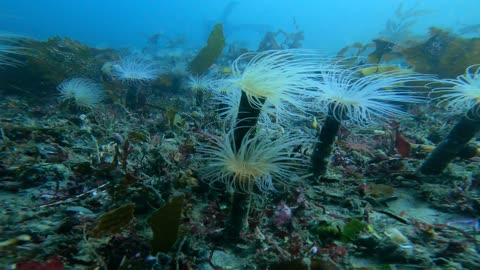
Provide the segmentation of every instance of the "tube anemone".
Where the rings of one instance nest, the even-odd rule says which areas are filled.
[[[199,150],[206,164],[202,171],[203,179],[212,184],[219,182],[225,183],[229,190],[237,192],[252,194],[256,192],[268,192],[277,190],[274,188],[273,180],[284,184],[293,179],[297,178],[295,171],[300,168],[301,159],[291,155],[292,149],[299,144],[301,144],[302,139],[295,136],[283,135],[268,135],[263,132],[257,132],[256,136],[251,136],[251,131],[244,137],[241,143],[237,146],[235,134],[235,130],[224,131],[222,135],[214,140],[211,145],[207,145]]]
[[[434,95],[438,94],[439,95],[433,99],[439,102],[436,105],[443,106],[449,111],[456,113],[464,113],[467,108],[467,110],[475,107],[480,101],[480,63],[466,68],[466,72],[455,79],[451,79],[437,80],[435,83],[445,84],[446,86],[433,89],[431,94]]]
[[[186,84],[186,86],[194,92],[197,106],[202,106],[204,102],[204,92],[211,87],[211,85],[213,82],[213,78],[212,76],[207,74],[207,75],[196,76],[194,75],[190,75]]]
[[[247,53],[242,55],[233,62],[232,66],[233,78],[226,80],[232,89],[242,89],[236,112],[236,118],[227,138],[219,148],[224,150],[211,152],[213,156],[221,154],[211,165],[210,171],[217,171],[216,175],[209,175],[215,179],[224,179],[233,190],[232,208],[226,232],[228,237],[232,239],[238,239],[241,231],[245,226],[248,215],[248,207],[250,200],[249,192],[254,185],[260,190],[264,191],[272,189],[271,181],[272,175],[287,177],[289,171],[275,165],[287,165],[281,150],[292,145],[291,141],[278,138],[275,142],[255,134],[257,124],[261,114],[275,114],[278,120],[292,117],[291,107],[301,111],[307,109],[307,99],[312,96],[316,72],[325,66],[326,60],[313,51],[297,50],[284,50],[282,51],[267,51],[259,53]],[[231,116],[236,109],[230,109],[224,115]],[[241,65],[249,58],[245,66]],[[280,148],[277,143],[283,143]],[[234,104],[231,100],[227,102]]]
[[[447,136],[434,150],[427,158],[420,168],[422,174],[433,175],[442,173],[451,161],[462,153],[467,147],[468,142],[476,136],[480,131],[480,64],[467,67],[465,74],[458,76],[456,80],[451,79],[439,80],[435,82],[450,85],[433,89],[431,94],[443,94],[434,99],[439,100],[438,104],[443,105],[449,110],[455,113],[461,111],[465,113],[454,126]]]
[[[232,69],[233,77],[229,80],[234,86],[243,90],[251,106],[258,109],[264,107],[265,112],[279,114],[283,117],[289,117],[291,113],[288,107],[292,106],[303,112],[308,107],[309,99],[314,93],[312,90],[315,85],[315,80],[316,72],[328,66],[329,60],[323,57],[314,51],[300,50],[293,49],[291,50],[272,50],[259,53],[246,53],[237,58],[232,64]],[[264,106],[265,99],[267,104]]]
[[[129,85],[129,88],[125,97],[125,104],[127,108],[134,110],[140,109],[144,107],[146,103],[146,95],[139,90],[141,86],[149,83],[158,78],[159,74],[164,71],[151,61],[146,60],[136,56],[128,56],[121,59],[119,63],[112,65],[111,77]]]
[[[330,157],[337,134],[342,122],[347,121],[357,125],[369,124],[374,121],[408,116],[410,115],[402,110],[399,103],[416,103],[426,101],[417,93],[411,90],[411,86],[405,88],[405,83],[427,81],[431,76],[412,73],[407,73],[403,71],[392,71],[360,77],[357,69],[348,69],[320,72],[316,95],[313,104],[313,110],[323,112],[326,117],[311,158],[313,176],[317,178],[325,174],[329,163]]]
[[[208,89],[209,93],[211,93],[212,98],[211,103],[214,107],[220,118],[225,122],[234,122],[236,115],[237,117],[240,101],[241,95],[241,90],[237,88],[231,86],[226,80],[222,79],[218,79],[213,81]]]
[[[357,69],[350,68],[342,70],[320,72],[319,79],[318,90],[314,99],[313,109],[331,115],[339,121],[349,121],[356,125],[368,124],[377,120],[383,120],[408,116],[410,115],[401,109],[401,103],[414,103],[425,102],[425,98],[421,96],[416,92],[412,91],[412,86],[405,87],[405,83],[425,81],[429,80],[431,76],[402,71],[392,71],[373,74],[368,76],[360,77]]]
[[[128,84],[133,85],[145,84],[155,80],[162,71],[159,67],[152,62],[143,59],[135,56],[130,56],[121,59],[120,63],[112,66],[112,76],[117,79],[123,82]]]
[[[210,88],[211,86],[214,82],[213,77],[210,75],[199,75],[201,76],[189,75],[186,84],[186,86],[190,89],[194,91],[204,91]]]
[[[105,98],[104,90],[101,85],[89,79],[79,78],[74,78],[63,81],[57,88],[60,93],[60,99],[65,102],[65,101],[72,100],[75,102],[76,106],[82,109],[93,109],[99,106]]]
[[[210,103],[213,107],[217,114],[224,124],[229,123],[235,123],[238,116],[240,120],[243,115],[238,115],[242,98],[242,93],[241,89],[232,86],[227,80],[223,79],[219,79],[212,82],[208,90],[211,97],[211,101]],[[258,122],[262,127],[266,125],[272,125],[272,120],[267,114],[262,112],[262,110],[259,110]],[[243,110],[252,110],[250,105],[247,101],[245,104],[245,96],[244,99]]]
[[[239,144],[234,129],[225,132],[210,145],[204,147],[199,150],[206,164],[202,171],[203,179],[212,185],[218,182],[224,183],[229,191],[233,191],[232,203],[229,220],[226,225],[225,236],[233,240],[238,240],[242,230],[246,227],[252,194],[269,192],[276,190],[274,182],[285,184],[298,178],[296,172],[300,170],[301,159],[291,154],[293,147],[299,144],[301,138],[285,135],[276,137],[258,131],[253,137],[251,129],[243,138]]]

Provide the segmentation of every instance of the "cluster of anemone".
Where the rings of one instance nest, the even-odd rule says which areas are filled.
[[[211,84],[215,102],[220,108],[220,115],[227,119],[224,124],[232,130],[246,128],[261,130],[259,126],[280,124],[283,130],[293,129],[290,123],[301,115],[316,114],[329,115],[337,123],[328,136],[334,139],[340,123],[347,120],[355,124],[366,124],[374,121],[409,116],[400,104],[416,103],[425,101],[416,88],[406,84],[415,83],[420,84],[433,77],[402,70],[396,70],[364,76],[355,68],[347,68],[340,65],[338,59],[328,58],[314,51],[293,49],[295,50],[269,51],[258,53],[248,53],[241,56],[232,63],[232,76],[220,80]],[[267,171],[268,166],[255,164],[269,164],[274,165],[275,161],[271,157],[281,158],[281,165],[292,166],[300,161],[293,159],[289,161],[290,156],[279,150],[274,141],[266,141],[274,151],[266,151],[255,146],[265,137],[246,135],[240,143],[234,141],[235,132],[229,131],[224,134],[222,143],[217,142],[205,158],[209,170],[217,172],[207,173],[204,178],[212,182],[229,180],[230,187],[252,188],[247,185],[238,185],[238,179],[250,179],[249,183],[254,182],[260,191],[266,191],[271,185],[264,179],[273,179],[283,180],[293,178],[283,175],[262,174],[259,171]],[[255,162],[246,162],[242,153],[254,151],[266,152],[257,156]],[[289,147],[301,145],[303,139],[290,136],[287,140]],[[242,175],[238,169],[253,173],[250,175]],[[245,96],[249,104],[246,109],[242,100]],[[330,128],[329,124],[324,124],[324,133]],[[321,133],[317,141],[325,141]],[[251,119],[241,119],[243,113]],[[277,140],[285,144],[281,135]],[[331,154],[326,150],[325,155]]]
[[[213,186],[220,181],[233,192],[231,212],[225,231],[229,238],[239,238],[247,222],[250,193],[276,191],[276,183],[289,184],[293,180],[308,176],[314,181],[318,181],[326,174],[337,135],[341,125],[346,121],[359,126],[373,122],[409,116],[403,105],[423,102],[428,99],[416,88],[425,87],[429,81],[435,81],[434,76],[393,68],[388,71],[365,75],[361,71],[372,66],[345,67],[341,65],[342,61],[326,58],[312,51],[294,50],[285,50],[243,54],[232,63],[232,76],[210,83],[209,89],[214,95],[214,102],[223,118],[223,132],[212,135],[212,142],[200,148],[205,165],[202,170],[202,178]],[[439,173],[465,146],[471,138],[480,131],[480,117],[477,112],[480,105],[480,77],[479,64],[468,68],[466,73],[455,80],[439,81],[447,86],[435,89],[434,93],[442,93],[441,101],[456,110],[462,107],[476,108],[477,118],[473,119],[463,117],[446,138],[429,157],[419,170],[424,173],[432,174]],[[310,144],[313,140],[305,139],[301,132],[290,132],[302,128],[292,123],[302,115],[324,115],[322,127],[317,133],[309,164],[304,163],[302,155],[298,156],[294,149],[301,149],[304,143]],[[310,166],[307,175],[303,168]],[[192,84],[200,83],[192,80]]]
[[[282,131],[282,127],[272,122],[273,117],[278,121],[292,117],[292,110],[302,111],[307,109],[308,99],[314,92],[315,80],[315,73],[321,65],[325,67],[326,58],[319,54],[312,51],[296,50],[286,50],[284,51],[268,51],[256,54],[247,53],[235,60],[232,65],[232,76],[212,82],[209,88],[214,95],[214,104],[218,106],[220,114],[224,119],[224,132],[220,139],[202,151],[206,162],[203,178],[210,182],[226,182],[228,186],[236,190],[251,192],[255,186],[257,191],[268,191],[273,190],[273,181],[278,181],[286,183],[285,179],[293,179],[298,178],[300,160],[289,152],[297,146],[303,143],[302,139],[287,132],[272,132],[277,128]],[[264,134],[269,132],[277,134],[274,139]],[[247,130],[246,134],[238,131],[243,129]],[[241,102],[245,96],[247,101]],[[250,111],[244,117],[245,111]]]
[[[304,57],[302,51],[291,50],[287,51],[269,51],[257,54],[244,54],[232,63],[233,76],[212,82],[209,88],[214,97],[214,104],[218,106],[220,114],[223,118],[224,132],[218,139],[209,146],[204,147],[202,151],[206,163],[203,178],[211,183],[224,182],[235,191],[251,192],[255,190],[264,192],[273,190],[275,180],[294,179],[295,172],[292,168],[299,164],[299,160],[292,159],[289,154],[294,144],[298,144],[298,138],[284,134],[271,138],[255,126],[259,119],[268,119],[264,115],[287,115],[287,106],[297,106],[300,89],[306,90],[305,85],[312,82],[313,69],[314,63],[310,65],[312,72],[308,71],[307,62],[301,65],[298,59]],[[245,109],[251,113],[246,116],[241,116]],[[242,99],[245,95],[247,101],[242,103]]]
[[[56,89],[60,92],[60,99],[64,102],[73,101],[77,107],[84,109],[93,109],[99,106],[105,98],[104,90],[101,85],[89,79],[79,78],[74,78],[63,81]]]
[[[119,63],[113,65],[112,68],[111,75],[116,79],[128,84],[133,85],[137,85],[146,84],[158,78],[163,71],[160,67],[153,62],[136,56],[129,56],[121,59]]]

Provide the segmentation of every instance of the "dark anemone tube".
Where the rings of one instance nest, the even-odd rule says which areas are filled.
[[[474,108],[470,109],[455,125],[447,136],[433,151],[424,162],[420,168],[420,172],[427,175],[434,175],[442,173],[451,161],[458,156],[466,147],[469,141],[473,139],[480,131],[480,117],[479,112],[480,104],[477,104]]]
[[[326,172],[331,156],[333,150],[333,146],[338,132],[341,125],[341,122],[330,113],[325,120],[323,124],[322,128],[320,132],[311,157],[311,171],[315,180],[324,175]]]
[[[243,90],[242,92],[241,99],[234,129],[235,149],[240,149],[242,142],[246,135],[250,132],[250,136],[254,136],[254,130],[258,121],[259,116],[262,110],[256,106],[252,106],[248,99],[247,95]],[[265,99],[258,99],[262,105],[263,103],[264,105]]]
[[[135,110],[139,110],[144,108],[146,104],[146,97],[144,93],[140,90],[138,86],[130,86],[126,94],[125,100],[125,104],[128,109]]]
[[[242,94],[236,121],[236,124],[234,128],[234,139],[235,149],[237,150],[246,146],[242,146],[242,142],[245,136],[254,136],[254,130],[258,121],[258,118],[261,112],[261,108],[251,105],[245,92],[242,91]],[[239,239],[240,234],[247,224],[248,215],[250,207],[250,194],[247,193],[234,191],[230,216],[226,226],[226,237],[230,239]],[[260,99],[262,105],[265,101],[265,99]]]

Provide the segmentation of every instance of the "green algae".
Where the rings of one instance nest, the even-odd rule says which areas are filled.
[[[371,63],[378,64],[380,63],[384,55],[387,54],[391,53],[393,51],[394,43],[391,42],[386,40],[380,39],[376,39],[374,40],[375,46],[375,51],[371,53],[368,55],[368,59]]]
[[[154,253],[161,252],[168,252],[177,240],[183,207],[185,197],[182,195],[173,198],[171,202],[154,212],[148,221],[151,226],[153,232],[152,249]]]
[[[99,218],[99,222],[95,228],[91,232],[92,237],[99,238],[104,236],[107,234],[113,234],[121,232],[130,222],[134,216],[135,203],[131,203],[126,205],[125,205],[104,214]]]
[[[215,62],[222,52],[225,45],[225,38],[223,34],[223,24],[216,24],[210,35],[208,39],[207,44],[197,55],[190,64],[190,71],[194,74],[198,75],[206,73],[211,65]]]
[[[342,235],[341,231],[340,231],[336,228],[330,225],[324,224],[319,224],[318,226],[314,226],[314,227],[310,229],[310,232],[317,237],[317,239],[323,243],[324,244],[329,244],[336,240],[337,240],[341,239]]]
[[[477,53],[480,51],[480,38],[472,38],[468,39],[456,36],[444,30],[437,28],[432,28],[430,32],[430,37],[426,42],[406,49],[402,51],[409,64],[413,66],[416,71],[422,73],[438,74],[442,78],[454,78],[464,73],[466,68],[471,65],[480,63],[480,54]]]
[[[344,242],[348,242],[353,240],[357,237],[360,232],[366,228],[366,224],[357,219],[353,219],[345,225],[342,232],[342,241]]]

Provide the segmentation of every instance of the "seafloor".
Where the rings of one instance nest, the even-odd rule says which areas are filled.
[[[411,147],[406,155],[398,138],[412,145],[438,143],[450,130],[458,116],[446,113],[430,104],[419,105],[409,109],[415,117],[398,123],[392,122],[365,127],[341,127],[327,176],[315,183],[307,179],[272,194],[252,197],[248,229],[242,233],[241,241],[234,242],[225,240],[222,235],[230,208],[230,194],[220,187],[214,188],[199,180],[198,170],[203,165],[197,158],[196,148],[216,132],[216,115],[209,105],[207,94],[200,103],[198,96],[177,81],[187,80],[185,75],[176,75],[176,79],[163,78],[163,82],[142,87],[148,101],[138,110],[127,108],[123,99],[126,89],[111,84],[107,89],[108,99],[99,107],[92,110],[82,110],[58,100],[55,89],[45,90],[41,82],[28,88],[4,90],[0,103],[0,268],[11,269],[217,269],[480,269],[480,259],[477,233],[480,210],[478,158],[456,159],[443,174],[434,177],[421,175],[417,170],[428,153],[421,147]],[[1,70],[19,79],[26,68],[20,66]],[[316,134],[309,121],[298,127],[306,133]],[[312,149],[308,145],[298,153],[308,156]],[[60,52],[70,46],[66,40],[58,47]],[[108,56],[103,51],[101,57],[116,59],[115,51]],[[36,83],[31,72],[24,79]]]

